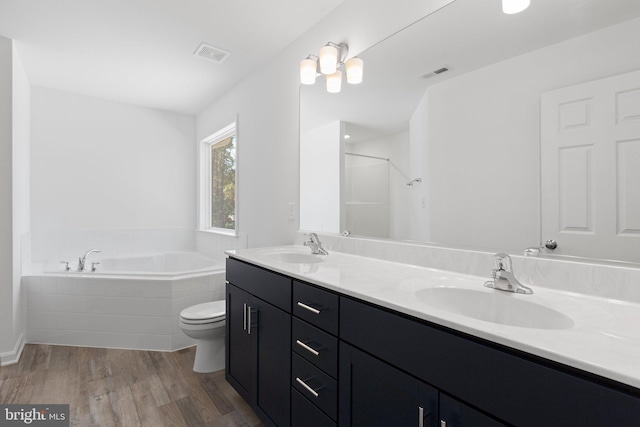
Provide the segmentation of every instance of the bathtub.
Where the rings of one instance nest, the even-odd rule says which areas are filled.
[[[169,252],[144,256],[120,257],[101,257],[97,254],[91,254],[87,261],[87,266],[90,271],[92,262],[100,262],[95,271],[76,272],[77,262],[71,262],[69,271],[58,261],[48,263],[41,271],[24,277],[27,300],[27,342],[34,343],[171,351],[192,345],[196,342],[185,335],[179,327],[179,312],[190,305],[225,298],[225,275],[224,264],[196,252]]]
[[[47,264],[44,271],[50,274],[63,274],[74,275],[83,274],[87,275],[149,277],[155,278],[160,277],[172,278],[176,276],[195,275],[218,270],[224,265],[211,258],[195,252],[168,252],[141,256],[113,257],[103,258],[96,254],[90,255],[86,261],[85,271],[81,272],[77,271],[78,260],[68,262],[70,269],[66,271],[64,262],[53,261]],[[97,262],[96,271],[91,271],[92,264]]]

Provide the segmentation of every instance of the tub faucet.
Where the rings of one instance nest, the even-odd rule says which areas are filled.
[[[323,248],[321,243],[316,233],[310,233],[306,235],[309,236],[309,240],[303,242],[304,246],[309,246],[313,254],[328,255],[328,252]]]
[[[503,253],[499,253],[494,256],[495,269],[491,270],[491,275],[494,280],[492,280],[485,282],[485,286],[491,288],[509,292],[525,294],[531,294],[533,293],[532,289],[521,284],[515,277],[512,271],[512,265],[510,255]]]
[[[97,249],[91,249],[84,254],[84,256],[80,257],[78,263],[78,271],[83,272],[81,271],[85,271],[86,258],[92,253],[100,253],[101,251]]]

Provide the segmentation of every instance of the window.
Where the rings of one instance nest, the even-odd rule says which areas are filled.
[[[237,225],[236,192],[237,140],[236,124],[234,123],[207,138],[203,141],[201,153],[201,168],[203,172],[201,179],[201,225],[202,229],[232,234],[236,233]]]

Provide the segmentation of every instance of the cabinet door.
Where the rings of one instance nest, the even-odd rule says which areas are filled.
[[[256,307],[256,299],[248,293],[232,285],[227,282],[226,309],[226,378],[249,404],[255,405],[257,401],[257,350]]]
[[[257,299],[257,315],[251,315],[257,322],[253,327],[258,333],[258,371],[257,385],[258,389],[257,402],[258,407],[279,427],[286,427],[290,425],[291,361],[291,315],[264,301]]]
[[[395,368],[344,343],[340,343],[340,357],[339,394],[340,404],[339,425],[357,427],[387,426],[402,427],[436,427],[438,420],[438,391]]]
[[[440,394],[440,427],[505,427],[506,424],[501,423],[488,416],[481,413],[446,395]]]

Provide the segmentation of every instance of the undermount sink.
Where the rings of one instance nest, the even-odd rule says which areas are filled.
[[[321,256],[312,254],[292,251],[290,252],[283,252],[279,251],[271,253],[264,255],[271,261],[281,263],[304,264],[315,264],[323,262],[324,260]]]
[[[447,311],[471,318],[493,323],[526,328],[549,329],[568,329],[574,326],[573,320],[560,312],[540,304],[526,300],[527,296],[517,295],[509,292],[476,290],[463,288],[443,287],[422,289],[416,292],[416,299],[435,308]]]

